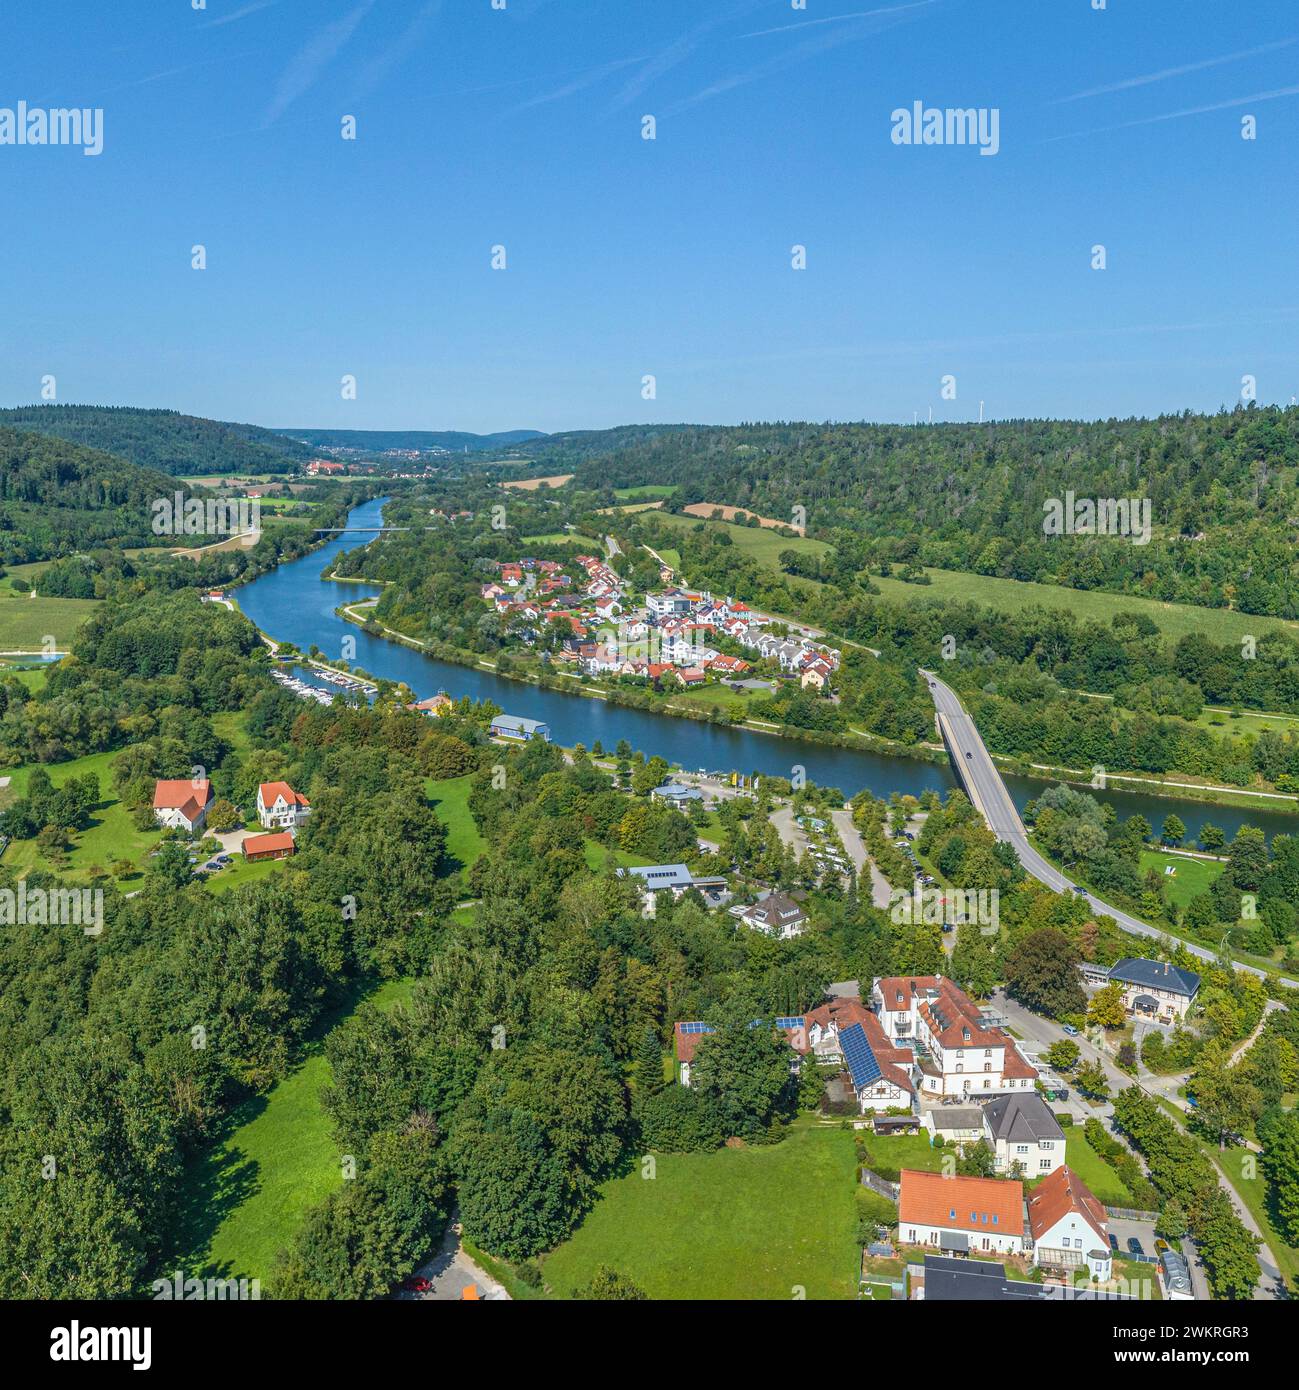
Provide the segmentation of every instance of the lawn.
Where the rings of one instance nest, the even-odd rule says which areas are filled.
[[[598,1266],[609,1265],[639,1284],[652,1299],[705,1300],[790,1300],[801,1287],[811,1299],[848,1299],[856,1296],[858,1259],[854,1197],[855,1164],[852,1136],[836,1128],[798,1128],[777,1145],[655,1157],[654,1177],[643,1177],[641,1168],[606,1185],[601,1199],[574,1236],[543,1259],[543,1276],[560,1298],[589,1283]]]
[[[890,578],[871,577],[887,599],[915,604],[929,600],[954,600],[981,604],[1011,614],[1033,605],[1073,612],[1080,621],[1098,620],[1108,628],[1116,611],[1142,612],[1160,626],[1166,643],[1172,645],[1190,632],[1202,633],[1216,643],[1238,645],[1243,636],[1278,630],[1299,633],[1299,623],[1244,614],[1228,610],[1167,603],[1157,600],[1093,590],[1089,591],[954,571],[925,569],[932,582],[922,586]]]
[[[940,1172],[944,1155],[955,1157],[955,1150],[947,1147],[941,1148],[931,1147],[927,1133],[881,1137],[868,1130],[862,1130],[857,1136],[864,1146],[866,1154],[866,1166],[874,1171],[876,1163],[882,1165],[884,1171],[881,1175],[893,1180],[893,1173],[906,1169]]]
[[[240,854],[236,854],[229,865],[215,874],[204,876],[204,880],[212,892],[220,894],[256,881],[262,880],[291,862],[291,860],[266,859],[249,862]]]
[[[832,548],[825,542],[796,536],[783,536],[769,528],[747,527],[723,522],[703,521],[699,518],[662,512],[658,518],[668,527],[679,530],[687,530],[701,524],[724,529],[731,537],[733,544],[763,566],[776,571],[780,571],[779,556],[782,551],[787,550],[816,555],[824,554]],[[801,579],[797,582],[813,584],[817,581]]]
[[[596,544],[591,538],[585,536],[567,532],[552,532],[521,537],[521,545],[569,545],[590,547]]]
[[[1153,869],[1159,873],[1168,899],[1174,906],[1185,908],[1193,898],[1208,890],[1226,866],[1222,862],[1214,860],[1191,859],[1154,850],[1144,850],[1140,856],[1140,868],[1143,873]],[[1170,866],[1175,872],[1170,875],[1165,872]]]
[[[1285,1244],[1273,1225],[1268,1208],[1266,1185],[1258,1155],[1244,1148],[1229,1148],[1220,1152],[1212,1150],[1221,1167],[1266,1235],[1268,1245],[1285,1277],[1287,1284],[1292,1287],[1299,1276],[1299,1248]]]
[[[486,849],[487,844],[479,832],[468,807],[468,798],[471,787],[471,774],[459,778],[439,780],[428,779],[426,793],[433,804],[435,814],[448,828],[447,851],[458,867],[470,868]]]
[[[306,1211],[343,1182],[339,1153],[329,1134],[329,1121],[320,1103],[320,1092],[331,1081],[328,1064],[318,1041],[303,1064],[264,1095],[252,1098],[236,1111],[226,1138],[192,1163],[185,1188],[190,1203],[182,1218],[175,1251],[161,1263],[164,1271],[182,1268],[187,1276],[267,1278],[277,1255],[296,1231]],[[388,982],[365,997],[366,1001],[386,1009],[409,997],[412,980]],[[351,1008],[328,1020],[330,1028],[341,1022]]]
[[[666,485],[648,484],[631,487],[618,488],[614,490],[614,496],[621,500],[631,500],[661,498],[672,496],[678,489],[677,485]]]
[[[98,865],[106,869],[116,860],[125,859],[141,864],[146,853],[158,842],[161,833],[155,829],[140,831],[135,828],[131,815],[113,795],[111,765],[120,750],[109,750],[65,762],[45,766],[55,787],[61,786],[71,777],[95,773],[99,780],[101,801],[91,814],[89,829],[75,834],[66,868],[56,869],[70,879],[85,879],[88,866]],[[35,840],[12,842],[3,859],[4,866],[19,872],[37,866],[38,858]],[[0,806],[23,797],[32,768],[24,765],[7,773],[11,780],[10,787],[0,794]]]
[[[611,855],[619,868],[639,867],[654,863],[651,859],[621,850],[611,850],[594,839],[586,838],[583,845],[585,859],[589,868],[596,872],[603,871],[607,858]]]

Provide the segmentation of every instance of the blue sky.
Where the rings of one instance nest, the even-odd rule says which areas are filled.
[[[159,406],[272,426],[555,430],[642,421],[732,422],[768,418],[901,420],[1025,416],[1109,416],[1231,405],[1251,374],[1262,402],[1298,395],[1299,12],[1290,0],[1107,0],[927,0],[653,0],[403,0],[151,0],[46,0],[7,13],[0,105],[103,107],[105,151],[0,146],[6,241],[0,264],[0,404],[32,403],[51,373],[61,401]],[[1000,150],[894,144],[890,113],[914,104],[998,110]],[[208,269],[190,269],[192,245],[207,247]],[[807,246],[807,270],[790,269],[793,245]],[[357,140],[339,137],[344,115],[356,116]],[[341,399],[343,375],[357,377],[357,399]],[[505,245],[508,270],[490,268],[495,244]],[[657,140],[640,138],[645,114],[657,118]],[[1096,243],[1106,246],[1107,269],[1090,269]],[[1244,115],[1256,117],[1257,139],[1240,138]]]

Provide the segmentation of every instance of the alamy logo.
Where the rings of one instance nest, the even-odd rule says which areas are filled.
[[[1043,531],[1045,535],[1094,535],[1127,537],[1136,545],[1147,545],[1151,539],[1152,506],[1150,498],[1079,498],[1071,491],[1067,491],[1063,499],[1049,498],[1044,501]]]
[[[29,108],[25,101],[19,101],[16,108],[0,107],[0,145],[23,146],[81,146],[85,156],[98,156],[103,151],[103,108]]]
[[[891,114],[891,140],[896,145],[977,145],[981,156],[995,156],[999,151],[999,108],[927,108],[922,101],[915,101],[910,108],[897,108]]]
[[[254,1278],[186,1278],[183,1270],[177,1269],[171,1278],[159,1278],[151,1284],[154,1300],[166,1301],[248,1301],[261,1299],[260,1279]]]
[[[82,927],[86,935],[98,936],[103,930],[103,889],[53,889],[29,888],[25,879],[20,879],[16,889],[0,888],[0,925],[74,925]]]
[[[151,505],[153,515],[151,525],[155,535],[221,535],[226,536],[243,535],[260,530],[260,501],[243,499],[189,498],[177,490],[171,497],[155,499]]]
[[[131,1362],[134,1370],[148,1370],[151,1365],[151,1327],[108,1327],[84,1326],[74,1319],[68,1326],[58,1326],[51,1330],[50,1360],[54,1361],[113,1362]]]
[[[985,936],[999,932],[999,890],[917,887],[912,891],[896,888],[890,891],[890,918],[896,925],[949,924],[959,926],[969,924],[978,925]]]

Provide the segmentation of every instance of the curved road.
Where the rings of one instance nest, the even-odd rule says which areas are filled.
[[[1075,885],[1031,845],[1024,825],[1004,783],[973,722],[957,695],[932,672],[922,669],[937,709],[940,730],[963,786],[973,805],[984,817],[997,839],[1011,844],[1022,866],[1028,873],[1056,892],[1070,892]],[[1096,912],[1112,917],[1125,931],[1155,938],[1169,935],[1088,893],[1085,898]],[[1194,955],[1208,962],[1217,961],[1216,953],[1181,939],[1181,944]],[[1266,979],[1265,971],[1235,961],[1235,967]],[[1299,982],[1282,977],[1281,984],[1293,987]]]

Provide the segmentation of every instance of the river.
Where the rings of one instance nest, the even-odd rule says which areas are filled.
[[[929,788],[944,793],[958,783],[949,766],[820,744],[626,708],[592,698],[545,690],[483,671],[443,662],[394,641],[372,636],[335,615],[337,606],[380,594],[380,586],[323,580],[339,552],[366,543],[364,536],[348,534],[257,579],[236,591],[241,609],[264,633],[307,650],[314,644],[328,659],[341,659],[344,639],[355,641],[354,663],[377,677],[404,682],[422,699],[443,689],[454,698],[490,699],[509,713],[546,721],[556,741],[566,745],[602,743],[609,751],[623,738],[634,747],[692,770],[701,768],[790,777],[797,766],[818,785],[839,787],[849,797],[864,788],[885,799],[894,791],[918,795]],[[1121,817],[1142,813],[1155,828],[1173,811],[1185,822],[1189,843],[1210,820],[1231,837],[1242,824],[1255,825],[1271,835],[1299,831],[1299,820],[1283,812],[1256,811],[1134,792],[1109,790],[1092,794],[1113,804]],[[361,528],[381,525],[384,498],[357,506],[349,515],[348,526]],[[1010,776],[1006,784],[1020,809],[1047,783]]]

